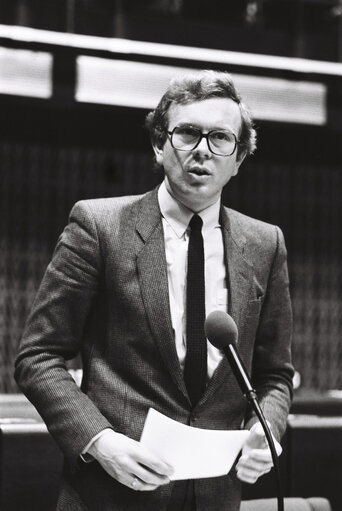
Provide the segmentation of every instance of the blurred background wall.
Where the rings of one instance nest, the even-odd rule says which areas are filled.
[[[0,393],[18,393],[13,377],[13,362],[26,317],[59,235],[66,223],[71,206],[79,199],[143,193],[160,182],[162,177],[152,169],[152,154],[147,134],[142,128],[146,112],[154,107],[170,76],[185,69],[211,68],[230,71],[255,115],[259,144],[256,154],[246,162],[224,193],[224,203],[249,215],[279,225],[284,232],[287,243],[295,325],[293,349],[294,362],[301,379],[301,389],[321,391],[342,389],[342,252],[341,227],[342,169],[342,0],[261,0],[257,1],[191,0],[111,0],[1,0],[0,7],[0,288]]]

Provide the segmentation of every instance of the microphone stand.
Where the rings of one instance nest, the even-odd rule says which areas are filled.
[[[247,400],[252,406],[260,422],[263,429],[270,449],[275,472],[277,493],[278,511],[284,511],[284,502],[282,492],[278,459],[272,435],[264,415],[258,401],[257,395],[255,390],[252,386],[249,377],[242,361],[234,345],[235,344],[229,344],[224,350],[225,353],[230,363],[233,372],[243,394]]]
[[[276,480],[277,494],[277,503],[278,511],[284,511],[284,502],[282,492],[280,474],[279,468],[278,457],[275,447],[272,435],[267,422],[258,401],[256,393],[254,389],[249,389],[244,395],[249,403],[251,404],[261,424],[265,434],[271,452],[274,468]]]
[[[284,501],[282,493],[278,459],[272,435],[258,401],[256,392],[252,385],[247,372],[235,346],[238,334],[236,325],[233,319],[226,313],[222,311],[213,311],[207,318],[205,324],[205,330],[207,338],[216,348],[220,349],[225,353],[235,377],[243,395],[252,406],[259,420],[265,434],[271,453],[276,479],[277,495],[278,511],[284,511]]]

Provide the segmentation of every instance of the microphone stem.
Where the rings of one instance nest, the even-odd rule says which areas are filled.
[[[284,502],[282,492],[280,474],[279,468],[278,457],[275,447],[272,435],[267,422],[257,399],[256,393],[254,389],[248,391],[245,395],[247,399],[252,406],[262,426],[271,452],[274,468],[276,480],[277,494],[277,503],[278,511],[284,511]]]

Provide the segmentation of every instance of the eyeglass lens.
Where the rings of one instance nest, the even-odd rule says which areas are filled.
[[[181,126],[175,128],[172,133],[171,141],[174,148],[180,150],[191,150],[195,148],[203,136],[207,138],[210,151],[218,155],[230,155],[234,152],[236,144],[235,135],[225,130],[212,130],[207,135],[203,135],[201,131],[197,128],[189,126]]]

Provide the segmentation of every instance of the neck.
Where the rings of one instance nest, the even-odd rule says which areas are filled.
[[[165,184],[166,188],[169,193],[173,198],[173,199],[192,212],[197,214],[213,205],[214,204],[218,201],[220,197],[219,195],[206,202],[201,201],[201,202],[197,204],[193,201],[184,200],[176,195],[173,191],[171,187],[167,178],[165,178]]]

